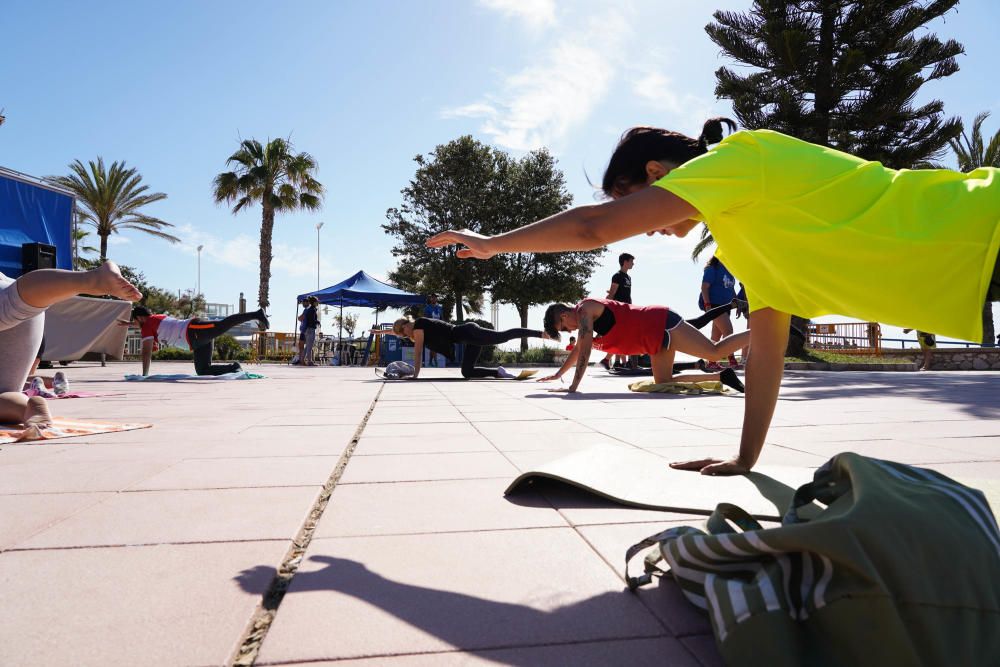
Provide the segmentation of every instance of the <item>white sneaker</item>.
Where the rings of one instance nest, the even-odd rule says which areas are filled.
[[[51,398],[55,396],[50,390],[46,388],[43,379],[35,376],[30,383],[30,390],[34,391],[36,395],[38,395],[44,398]]]
[[[496,369],[499,378],[506,379],[512,379],[516,377],[516,376],[505,369],[505,368],[501,366]]]
[[[63,371],[58,371],[54,374],[52,383],[53,385],[53,390],[56,395],[61,395],[66,394],[69,390],[69,385],[68,380]]]

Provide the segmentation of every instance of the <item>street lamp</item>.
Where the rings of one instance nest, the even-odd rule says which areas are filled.
[[[317,237],[317,290],[321,289],[320,280],[320,231],[324,224],[323,222],[316,223]]]
[[[196,297],[201,295],[200,269],[200,258],[201,252],[204,246],[200,244],[197,248],[197,292]]]

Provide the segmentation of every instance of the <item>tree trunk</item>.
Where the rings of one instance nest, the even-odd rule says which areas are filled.
[[[274,208],[264,202],[263,207],[259,249],[260,257],[260,276],[258,302],[259,307],[266,310],[269,306],[269,283],[271,276],[271,263],[273,258],[272,245],[272,239],[274,223]],[[271,196],[271,192],[265,192],[263,198],[266,202]]]
[[[833,89],[833,84],[835,23],[839,9],[837,3],[827,1],[822,8],[814,97],[813,142],[823,145],[829,145],[830,136],[831,114],[836,102]]]
[[[99,265],[103,265],[103,263],[107,261],[108,235],[106,234],[100,234],[100,261]]]
[[[987,298],[984,304],[982,313],[983,331],[982,347],[995,347],[997,343],[995,336],[995,331],[993,321],[992,302]]]
[[[517,311],[520,317],[520,324],[521,328],[528,328],[528,305],[516,304]],[[520,339],[520,349],[523,354],[528,351],[528,340],[525,336]]]
[[[464,321],[463,306],[463,298],[461,294],[455,294],[455,315],[456,313],[455,321],[460,324]]]

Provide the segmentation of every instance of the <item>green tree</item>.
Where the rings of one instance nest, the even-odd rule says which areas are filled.
[[[102,158],[98,157],[97,161],[89,161],[86,166],[78,159],[69,165],[70,175],[46,177],[47,181],[73,192],[77,200],[79,217],[84,223],[94,227],[100,239],[100,262],[107,260],[108,237],[127,229],[139,231],[176,244],[180,239],[164,231],[174,225],[142,212],[145,207],[167,198],[166,194],[158,192],[149,192],[149,186],[142,183],[142,177],[135,168],[129,168],[124,161],[112,163],[107,169]]]
[[[490,262],[470,262],[456,257],[457,248],[426,249],[424,242],[429,236],[449,229],[464,228],[487,233],[496,226],[498,192],[496,174],[505,169],[510,160],[507,155],[466,135],[446,144],[440,145],[428,156],[416,155],[417,170],[409,185],[402,190],[403,202],[402,207],[387,209],[387,223],[382,225],[383,229],[398,240],[391,252],[399,264],[389,275],[390,281],[401,288],[426,294],[432,292],[441,293],[443,310],[454,306],[456,321],[464,322],[466,312],[481,312],[482,296],[490,274]]]
[[[967,172],[983,167],[1000,167],[1000,131],[997,131],[986,143],[982,131],[982,125],[989,116],[989,112],[982,112],[975,117],[970,135],[963,130],[960,136],[948,142],[957,161],[959,170]],[[993,312],[992,303],[987,299],[984,305],[982,314],[983,330],[982,346],[994,347],[996,341],[993,320]]]
[[[339,332],[341,329],[346,332],[349,339],[353,339],[354,333],[357,328],[359,316],[354,313],[349,313],[342,316],[338,314],[333,316],[332,321],[333,327]]]
[[[517,253],[500,255],[493,261],[490,291],[495,302],[513,304],[519,314],[521,327],[528,327],[528,311],[531,306],[559,301],[574,301],[585,297],[587,283],[599,259],[607,250],[602,248],[594,251],[555,253]],[[550,154],[544,149],[529,153],[519,160],[507,162],[505,171],[497,174],[500,180],[499,197],[502,204],[496,221],[497,227],[490,233],[499,233],[520,227],[564,210],[572,204],[572,197],[566,189],[564,177]],[[522,337],[520,346],[523,353],[528,350],[528,340]]]
[[[748,12],[714,12],[715,21],[705,28],[709,36],[730,59],[750,70],[717,69],[716,96],[732,100],[734,113],[744,128],[776,130],[812,142],[878,161],[892,168],[910,168],[937,157],[962,130],[959,118],[945,118],[940,99],[914,107],[914,100],[924,83],[949,76],[959,70],[956,57],[965,50],[954,40],[942,41],[925,27],[957,5],[957,0],[754,0]],[[694,257],[714,243],[705,229]],[[800,353],[797,337],[790,344],[792,353]]]
[[[227,165],[234,169],[215,176],[213,184],[215,202],[232,204],[232,212],[236,214],[248,207],[260,204],[262,212],[259,252],[260,272],[258,303],[265,310],[269,305],[269,287],[273,254],[272,239],[276,213],[300,210],[314,211],[321,208],[324,189],[315,176],[318,166],[314,158],[306,152],[295,153],[290,140],[280,139],[269,140],[265,146],[255,139],[241,140],[239,149],[227,159]]]

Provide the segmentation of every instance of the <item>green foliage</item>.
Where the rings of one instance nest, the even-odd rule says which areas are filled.
[[[580,298],[598,258],[605,250],[570,253],[501,255],[487,261],[460,260],[456,256],[457,248],[427,249],[423,243],[429,236],[445,230],[464,228],[489,235],[506,232],[563,210],[573,202],[551,155],[545,150],[535,151],[518,160],[467,135],[437,147],[429,157],[416,156],[417,172],[403,193],[403,207],[388,209],[385,231],[398,240],[392,252],[399,262],[389,279],[401,288],[420,293],[438,292],[445,318],[463,321],[465,312],[482,313],[484,291],[490,290],[495,301],[514,304],[525,319],[529,306],[557,300]]]
[[[958,118],[944,118],[942,101],[933,99],[915,108],[913,102],[924,83],[949,76],[960,69],[955,58],[965,51],[954,39],[943,42],[925,26],[950,11],[959,0],[810,0],[802,3],[785,0],[754,0],[748,12],[717,11],[705,31],[726,55],[741,66],[739,73],[724,66],[717,71],[716,96],[733,100],[734,112],[744,127],[777,130],[811,142],[832,147],[895,168],[908,168],[936,157],[958,134],[961,126]]]
[[[550,347],[530,347],[526,350],[522,351],[497,351],[492,361],[500,365],[507,364],[549,364],[554,362],[554,356],[557,350]]]
[[[188,360],[193,360],[193,351],[172,347],[163,347],[152,353],[152,360],[163,361]]]
[[[231,361],[243,361],[249,358],[249,354],[237,341],[232,335],[224,334],[214,339],[214,355],[216,359]]]
[[[263,212],[260,237],[260,277],[258,303],[263,309],[269,306],[269,286],[273,256],[272,241],[275,213],[299,210],[315,211],[321,209],[324,186],[314,177],[319,165],[311,155],[305,152],[295,153],[291,140],[273,139],[262,145],[256,138],[241,141],[239,149],[228,158],[227,163],[234,170],[218,174],[213,181],[213,191],[216,204],[229,203],[234,214],[259,203]]]
[[[419,293],[438,292],[446,316],[454,307],[456,321],[463,322],[468,299],[481,301],[485,285],[488,281],[488,262],[473,262],[457,259],[455,247],[435,249],[426,248],[423,243],[429,236],[448,229],[461,228],[488,233],[493,219],[497,216],[497,174],[510,159],[504,154],[466,135],[446,144],[439,145],[428,157],[416,155],[417,170],[409,185],[402,190],[403,202],[402,207],[388,209],[386,215],[388,222],[382,228],[398,241],[391,251],[398,261],[398,267],[389,273],[390,282],[402,288]]]
[[[113,163],[106,169],[103,158],[98,157],[96,162],[90,160],[86,166],[78,159],[69,165],[70,175],[47,177],[47,181],[73,192],[77,200],[79,220],[94,227],[100,239],[100,258],[103,262],[107,257],[108,238],[112,234],[117,234],[126,229],[135,230],[175,243],[181,240],[162,230],[173,225],[143,212],[144,207],[167,198],[165,193],[148,193],[149,186],[142,184],[142,177],[135,168],[128,168],[124,161]]]
[[[348,313],[343,315],[334,315],[332,319],[333,323],[333,328],[331,334],[335,331],[339,334],[342,327],[348,338],[353,338],[356,329],[358,324],[358,315],[354,313]]]

